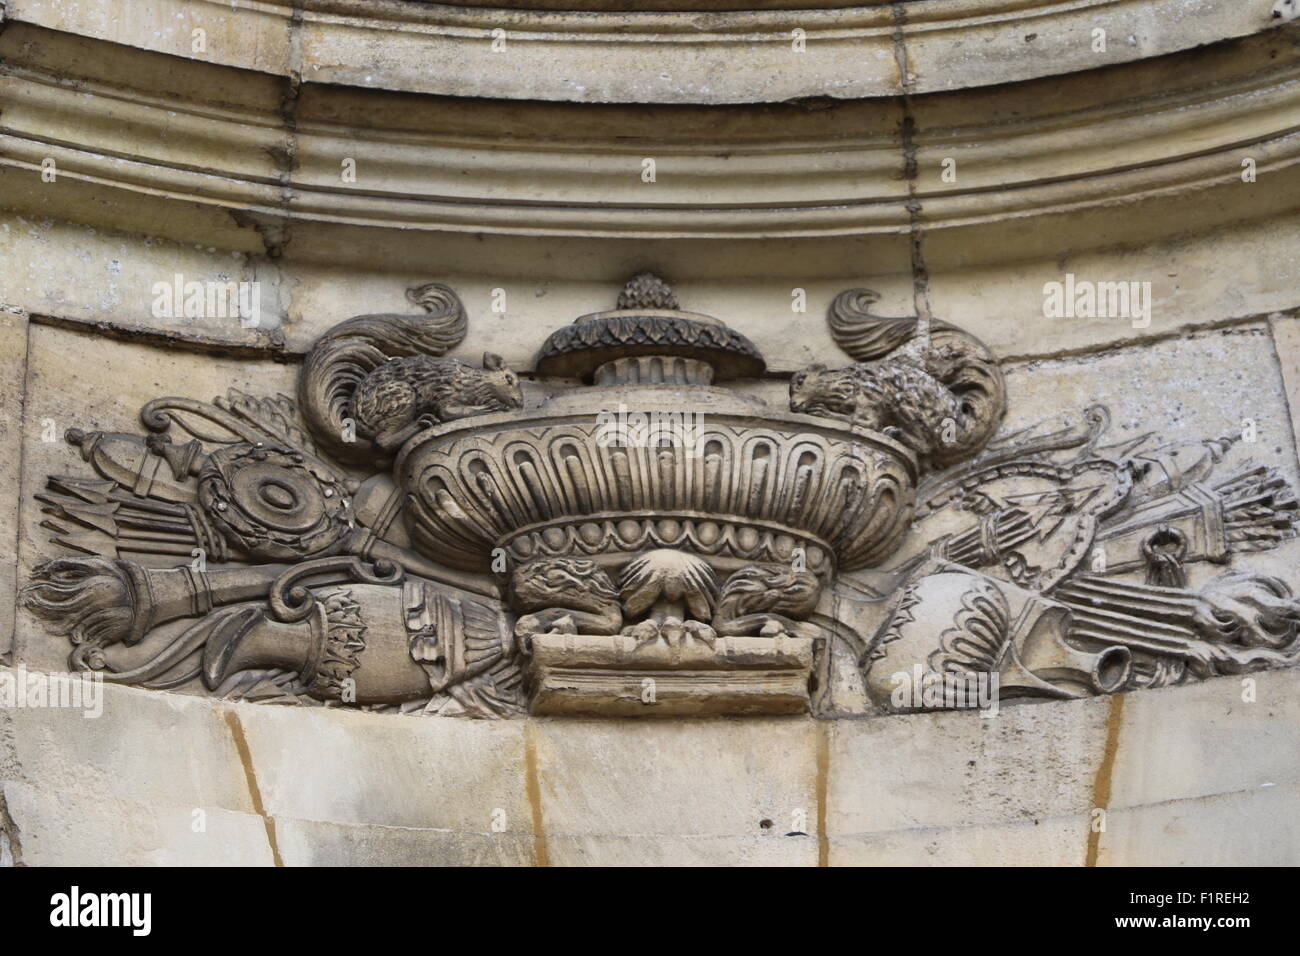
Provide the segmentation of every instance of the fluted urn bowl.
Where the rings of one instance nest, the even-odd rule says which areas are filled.
[[[406,494],[406,515],[414,546],[433,561],[468,570],[489,570],[494,557],[508,556],[510,566],[544,556],[581,556],[611,567],[651,548],[675,548],[702,555],[720,572],[754,562],[789,564],[801,555],[807,569],[821,576],[876,564],[895,551],[912,517],[917,475],[915,459],[907,449],[883,435],[831,420],[770,409],[762,402],[718,387],[621,387],[575,389],[537,409],[475,417],[436,426],[414,437],[400,453],[393,472]],[[638,428],[648,420],[659,426],[657,436]]]

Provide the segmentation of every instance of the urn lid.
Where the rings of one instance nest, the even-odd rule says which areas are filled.
[[[691,365],[707,365],[712,381],[759,376],[766,368],[765,361],[752,342],[714,317],[680,310],[675,294],[664,280],[649,272],[632,277],[625,285],[613,310],[584,315],[549,336],[539,354],[536,367],[539,374],[602,380],[610,377],[597,372],[612,364],[648,359],[682,360]],[[673,380],[670,371],[664,381]]]

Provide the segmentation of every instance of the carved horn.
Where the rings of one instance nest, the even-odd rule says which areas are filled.
[[[1006,696],[1043,696],[1080,697],[1118,692],[1127,684],[1132,672],[1132,655],[1127,647],[1114,645],[1097,652],[1084,651],[1069,644],[1065,637],[1071,617],[1067,609],[1057,608],[1043,616],[1019,649],[1012,645],[1002,667],[999,682]]]

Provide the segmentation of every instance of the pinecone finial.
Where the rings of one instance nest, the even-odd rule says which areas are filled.
[[[617,310],[645,309],[679,311],[678,301],[670,286],[660,277],[650,272],[642,272],[626,282],[618,297]]]

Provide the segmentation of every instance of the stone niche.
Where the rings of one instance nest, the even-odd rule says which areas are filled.
[[[1025,864],[1298,863],[1300,853],[1300,588],[1295,420],[1300,384],[1295,258],[1300,245],[1300,43],[1288,7],[1175,0],[1055,6],[1028,0],[971,18],[968,3],[759,5],[698,15],[531,2],[514,9],[322,0],[241,7],[153,0],[128,19],[111,0],[18,0],[0,12],[0,348],[13,372],[0,385],[6,554],[0,577],[0,862],[30,864]]]

